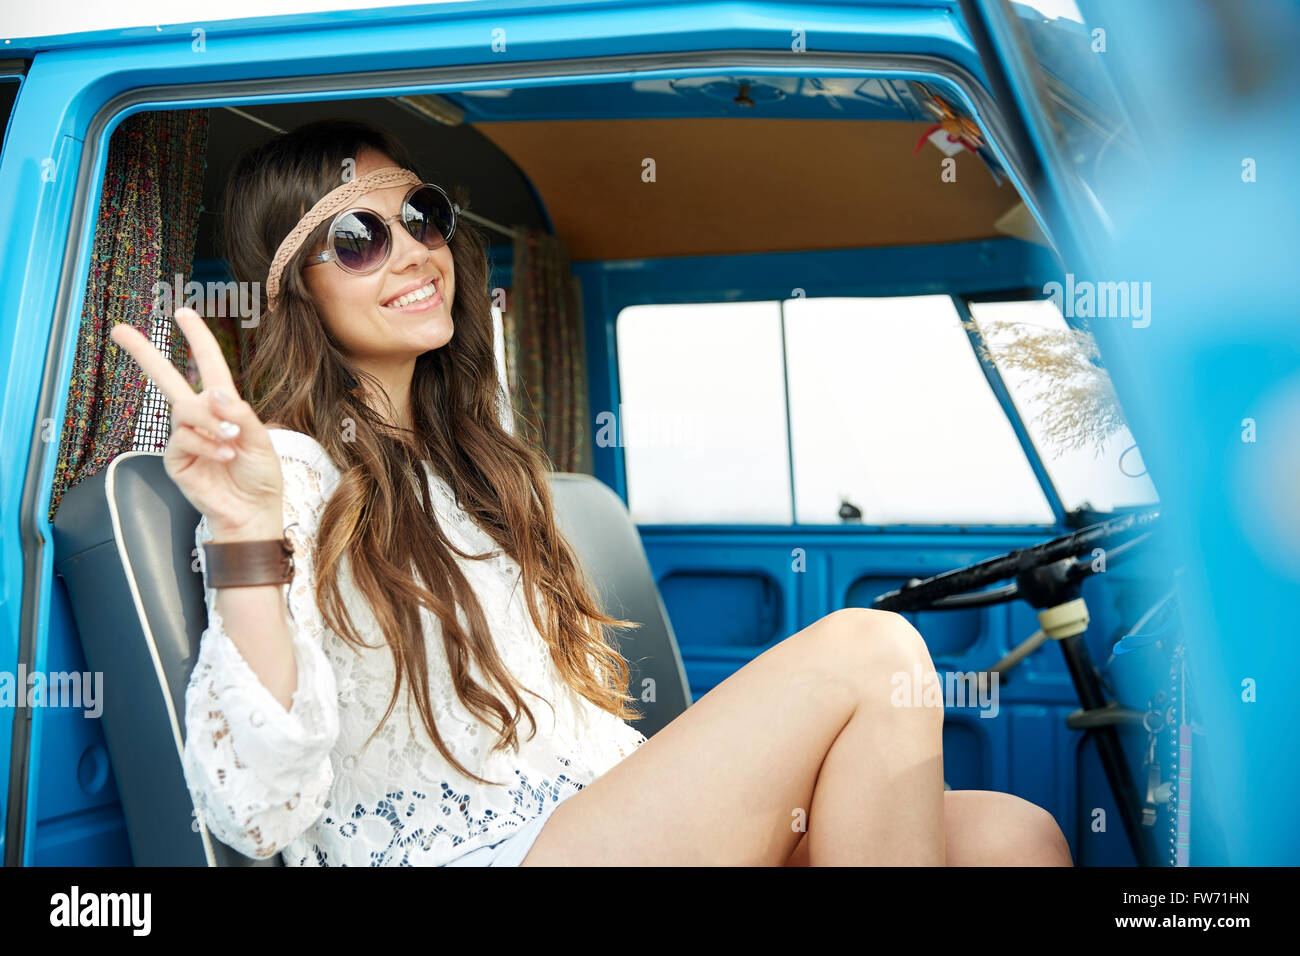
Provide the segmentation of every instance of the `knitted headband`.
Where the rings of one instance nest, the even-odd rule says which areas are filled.
[[[378,169],[335,188],[318,201],[302,218],[280,244],[272,260],[266,284],[269,307],[273,310],[280,290],[281,272],[298,251],[303,241],[320,224],[347,207],[355,197],[381,187],[404,184],[419,185],[422,181],[415,173],[397,166],[390,166]]]

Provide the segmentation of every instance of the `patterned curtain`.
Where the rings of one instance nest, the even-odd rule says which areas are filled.
[[[114,324],[127,321],[147,336],[184,371],[188,366],[185,341],[169,318],[154,321],[155,283],[175,284],[175,275],[189,276],[196,242],[208,131],[207,110],[140,112],[126,119],[112,135],[105,174],[50,509],[51,521],[66,490],[105,467],[121,452],[130,449],[138,427],[160,451],[165,444],[170,424],[170,409],[129,354],[113,343],[108,334]]]
[[[516,414],[516,433],[544,449],[555,471],[592,473],[581,289],[579,281],[572,275],[566,249],[559,239],[539,230],[516,225],[519,235],[515,242],[509,306],[503,317],[509,385]]]

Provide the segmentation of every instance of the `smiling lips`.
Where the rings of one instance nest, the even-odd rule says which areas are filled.
[[[437,288],[436,280],[430,280],[424,285],[396,297],[383,304],[387,308],[416,311],[438,304],[442,301]],[[417,306],[421,308],[411,308]]]

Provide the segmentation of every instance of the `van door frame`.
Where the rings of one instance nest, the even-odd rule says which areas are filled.
[[[321,98],[351,98],[371,92],[398,93],[454,91],[470,84],[504,85],[521,80],[604,81],[725,72],[770,73],[801,76],[843,71],[880,78],[909,79],[945,87],[977,121],[991,149],[1044,231],[1050,236],[1039,197],[1026,173],[1025,159],[1014,149],[1015,138],[995,100],[973,74],[954,61],[930,54],[887,54],[834,51],[785,52],[765,48],[644,54],[433,68],[139,87],[114,96],[98,108],[88,124],[80,152],[59,279],[37,404],[37,420],[62,421],[66,411],[67,385],[76,344],[75,329],[83,298],[93,226],[91,207],[101,189],[109,137],[118,124],[132,113],[156,109],[209,108],[279,101],[289,97],[322,94]],[[52,570],[51,531],[46,515],[58,444],[32,443],[27,458],[20,508],[20,534],[23,556],[18,662],[30,667],[37,658],[42,632],[48,628]],[[32,772],[33,719],[13,722],[6,810],[4,865],[30,864],[28,848],[36,822],[27,809],[35,801],[36,777]]]

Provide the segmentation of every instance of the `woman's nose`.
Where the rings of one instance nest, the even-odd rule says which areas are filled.
[[[400,217],[395,217],[390,226],[393,237],[394,250],[393,251],[395,268],[401,268],[412,262],[421,264],[427,256],[430,250],[424,244],[416,239],[401,222]]]

